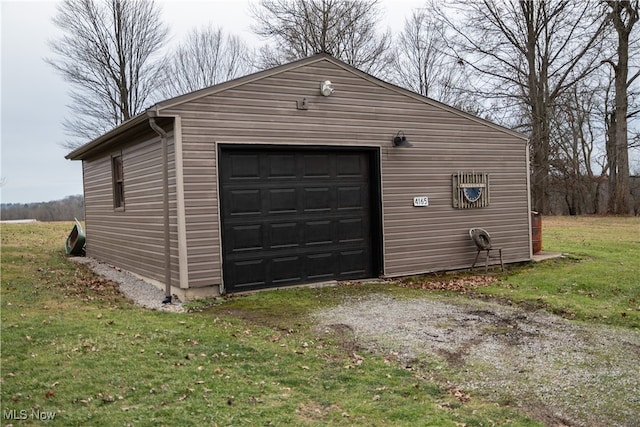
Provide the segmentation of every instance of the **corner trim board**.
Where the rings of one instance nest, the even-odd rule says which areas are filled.
[[[181,116],[174,116],[174,140],[176,189],[177,217],[178,250],[179,266],[179,287],[185,289],[189,288],[188,251],[187,242],[186,219],[184,187],[184,175],[183,154]]]

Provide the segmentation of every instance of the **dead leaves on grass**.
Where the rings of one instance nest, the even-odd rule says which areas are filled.
[[[98,276],[79,266],[75,271],[72,276],[67,272],[63,270],[52,270],[39,268],[38,271],[42,276],[42,282],[49,287],[54,287],[63,293],[66,298],[77,298],[84,302],[97,301],[112,303],[120,303],[123,297],[117,284],[109,280]]]
[[[456,399],[462,403],[465,403],[470,401],[471,400],[471,396],[463,391],[461,388],[455,386],[451,386],[446,390],[448,394],[449,394],[456,398]]]
[[[416,276],[405,278],[401,280],[391,279],[383,279],[384,281],[398,286],[404,288],[441,291],[449,291],[461,293],[465,293],[472,290],[481,287],[488,286],[499,280],[497,277],[485,275],[474,275],[447,279],[443,276],[433,275],[424,275],[422,276]],[[346,286],[358,286],[368,283],[365,281],[342,281],[339,285]]]
[[[472,276],[460,277],[447,280],[423,278],[414,278],[406,279],[398,283],[398,286],[406,288],[429,290],[450,291],[462,293],[481,287],[489,286],[499,280],[498,278],[491,276],[477,276]]]

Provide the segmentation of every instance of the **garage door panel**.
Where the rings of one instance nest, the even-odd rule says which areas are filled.
[[[297,211],[297,202],[298,198],[296,188],[277,188],[275,189],[266,189],[267,199],[268,206],[267,204],[268,213],[272,214],[277,213],[289,213]]]
[[[305,188],[303,195],[303,210],[306,212],[315,212],[322,211],[327,212],[331,210],[331,189],[327,187],[312,187],[310,188]]]
[[[307,282],[371,277],[373,273],[370,189],[370,153],[362,150],[297,149],[288,147],[247,147],[239,148],[228,146],[221,149],[219,158],[223,255],[223,271],[226,289],[230,292],[290,285]]]
[[[362,193],[364,189],[362,186],[351,186],[347,187],[338,187],[337,191],[338,195],[337,199],[338,203],[337,208],[342,210],[355,209],[360,209],[364,207],[363,198],[367,195]]]
[[[339,260],[340,266],[340,275],[344,277],[351,277],[363,274],[367,271],[368,257],[366,251],[361,249],[355,249],[357,250],[345,251],[340,252],[340,256]]]
[[[331,244],[333,241],[332,237],[334,234],[333,232],[332,221],[328,220],[319,220],[317,221],[309,221],[305,223],[303,242],[309,246],[327,244]]]
[[[231,216],[237,215],[256,214],[261,214],[262,210],[262,206],[261,193],[259,189],[249,189],[247,190],[231,190],[228,194],[230,201],[229,205],[230,209],[228,212]]]
[[[228,179],[233,180],[240,180],[250,178],[260,178],[260,157],[256,154],[250,154],[242,153],[240,154],[234,154],[229,157]]]
[[[282,178],[295,179],[297,176],[296,169],[295,156],[292,154],[270,154],[266,156],[267,169],[268,173],[267,178],[271,179],[278,178]]]
[[[304,162],[303,163],[304,167],[303,172],[303,178],[309,179],[310,178],[330,178],[330,156],[327,154],[316,154],[314,155],[303,155]]]
[[[298,223],[294,222],[290,222],[286,223],[280,223],[270,224],[269,228],[270,232],[270,249],[291,248],[300,246],[300,228]]]
[[[231,252],[236,253],[251,250],[263,250],[263,243],[264,239],[262,234],[263,230],[261,224],[253,224],[251,225],[243,225],[233,226],[233,231],[230,235]]]
[[[231,273],[235,280],[235,286],[239,288],[245,288],[252,287],[250,288],[262,287],[266,284],[264,272],[265,268],[265,261],[261,259],[251,259],[253,260],[239,261],[231,261],[224,266],[231,269]]]
[[[362,242],[365,240],[367,231],[365,228],[365,222],[360,218],[354,218],[350,219],[344,219],[339,221],[338,226],[338,230],[339,242],[345,243],[348,242]]]
[[[281,286],[292,283],[298,283],[303,279],[301,269],[302,264],[299,256],[289,256],[287,257],[277,257],[272,260],[271,268],[272,276],[272,281],[274,285]]]
[[[337,258],[334,252],[326,252],[324,253],[319,253],[307,256],[307,278],[311,281],[335,279],[334,274],[335,266]]]
[[[354,177],[358,177],[363,175],[363,161],[362,156],[355,154],[339,154],[337,157],[337,176],[340,178]]]

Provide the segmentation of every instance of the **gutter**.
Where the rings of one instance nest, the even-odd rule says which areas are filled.
[[[114,138],[126,132],[147,121],[149,115],[147,111],[141,113],[108,132],[90,142],[79,147],[65,156],[66,159],[71,160],[83,160],[84,155],[98,148],[104,144],[109,142]]]
[[[165,299],[161,302],[164,304],[171,303],[172,299],[171,288],[171,265],[170,250],[169,197],[169,187],[168,180],[169,176],[168,167],[168,147],[167,134],[155,121],[154,117],[149,117],[149,126],[161,137],[162,155],[163,195],[164,239],[164,266],[165,288]]]

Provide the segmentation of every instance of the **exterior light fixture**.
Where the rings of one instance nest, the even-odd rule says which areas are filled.
[[[326,97],[330,96],[333,92],[334,90],[332,86],[331,85],[331,81],[327,80],[325,81],[320,83],[320,91],[322,95]]]
[[[412,147],[413,145],[407,139],[403,131],[398,131],[396,135],[392,140],[394,146],[399,147]]]

